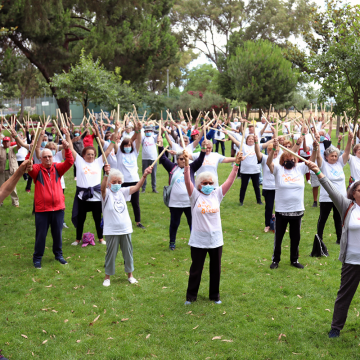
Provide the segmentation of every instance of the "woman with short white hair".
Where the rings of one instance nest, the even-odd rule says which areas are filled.
[[[132,225],[126,202],[132,194],[138,191],[145,180],[147,175],[152,173],[152,168],[148,166],[139,182],[134,186],[123,188],[121,186],[124,181],[124,175],[117,169],[110,169],[110,165],[104,165],[105,174],[101,184],[101,195],[103,218],[104,222],[103,229],[103,234],[106,239],[106,244],[107,250],[105,260],[105,278],[103,284],[105,286],[110,286],[110,276],[115,274],[115,262],[119,246],[120,246],[124,260],[125,271],[128,275],[128,281],[132,284],[137,282],[132,273],[134,271],[132,250],[131,233],[133,232]]]
[[[346,194],[345,175],[343,169],[349,159],[352,140],[354,136],[352,132],[349,132],[348,137],[348,141],[344,153],[340,157],[340,150],[332,146],[328,147],[324,152],[324,160],[322,157],[320,151],[317,151],[317,164],[321,171],[344,197]],[[320,207],[320,211],[317,228],[317,235],[322,241],[323,237],[323,232],[329,215],[332,209],[333,211],[333,216],[337,237],[336,243],[340,245],[340,241],[342,232],[342,222],[340,214],[324,187],[320,183],[320,195],[319,199]]]
[[[220,213],[220,204],[224,196],[228,192],[236,177],[241,157],[239,153],[235,159],[235,164],[228,178],[223,185],[215,189],[215,185],[218,181],[217,177],[213,172],[205,171],[199,174],[196,178],[194,187],[190,177],[189,155],[185,153],[185,172],[184,170],[185,183],[190,200],[192,215],[192,228],[189,243],[191,250],[192,263],[189,278],[185,305],[190,304],[197,299],[198,290],[200,285],[203,267],[207,253],[209,253],[210,259],[210,276],[209,299],[213,301],[217,304],[221,304],[219,291],[223,240],[223,236]]]

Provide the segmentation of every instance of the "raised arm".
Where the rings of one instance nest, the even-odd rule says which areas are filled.
[[[234,160],[236,164],[233,167],[231,173],[230,173],[228,178],[221,186],[223,194],[224,197],[227,192],[228,192],[236,178],[239,167],[240,162],[242,157],[242,155],[239,151]]]
[[[130,195],[134,194],[135,192],[139,191],[139,190],[142,186],[145,181],[147,176],[152,173],[152,168],[151,166],[147,168],[146,168],[143,175],[140,179],[140,180],[135,186],[131,186],[130,189]]]
[[[240,142],[231,135],[231,133],[226,130],[224,130],[224,134],[226,134],[234,144],[238,147],[240,147]]]
[[[348,135],[348,139],[347,144],[345,148],[345,150],[342,156],[344,164],[346,164],[348,162],[350,154],[351,149],[352,141],[354,137],[354,136],[353,132],[349,131]]]
[[[103,177],[101,184],[101,192],[103,200],[105,200],[107,186],[108,180],[108,176],[111,168],[109,164],[105,164],[104,166],[104,170],[105,174]]]
[[[258,142],[258,137],[256,136],[254,137],[255,143],[255,151],[257,158],[258,162],[260,162],[263,156],[263,155],[260,150],[260,148]]]
[[[274,165],[273,161],[274,153],[274,148],[275,150],[278,146],[278,139],[274,139],[274,142],[273,147],[268,154],[267,163],[266,163],[269,168],[270,171],[273,175]]]
[[[191,197],[192,193],[193,193],[194,187],[193,183],[191,182],[190,175],[190,171],[188,154],[187,153],[183,155],[185,159],[185,163],[184,176],[185,183],[189,197]]]
[[[15,130],[11,128],[9,130],[12,136],[15,140],[17,144],[18,147],[23,147],[30,151],[30,144],[25,143],[17,134]]]

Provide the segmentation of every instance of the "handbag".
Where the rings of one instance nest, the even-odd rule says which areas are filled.
[[[170,199],[171,190],[175,182],[183,173],[183,171],[179,171],[176,175],[177,176],[172,176],[174,174],[175,171],[177,170],[178,166],[175,166],[173,170],[170,173],[170,177],[171,175],[172,177],[170,185],[166,186],[164,186],[163,191],[163,199],[164,203],[168,208]]]

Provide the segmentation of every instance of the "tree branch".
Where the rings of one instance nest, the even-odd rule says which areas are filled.
[[[84,26],[80,25],[69,25],[69,28],[73,28],[74,27],[83,29],[89,32],[91,31],[91,30]]]

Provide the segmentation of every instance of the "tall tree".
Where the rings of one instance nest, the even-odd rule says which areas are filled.
[[[26,97],[39,96],[41,89],[41,75],[37,69],[22,55],[10,48],[7,48],[4,52],[0,64],[1,69],[0,78],[3,88],[4,96],[17,96],[20,98],[21,110],[19,119],[22,120],[24,112],[24,101]]]
[[[224,71],[223,64],[223,57],[227,58],[230,54],[228,44],[231,36],[236,36],[237,42],[250,40],[267,40],[277,43],[283,43],[292,35],[298,35],[309,28],[308,19],[310,11],[314,8],[314,4],[308,0],[251,0],[246,3],[242,0],[177,0],[171,14],[172,22],[179,26],[184,41],[190,47],[194,48],[205,54],[208,59],[214,64],[220,72]]]
[[[218,72],[219,71],[210,64],[201,64],[189,70],[186,84],[185,91],[199,91],[203,92],[208,91],[215,91],[215,86],[213,82]]]
[[[133,99],[132,89],[125,84],[121,84],[121,78],[119,69],[116,69],[114,73],[105,69],[99,58],[94,62],[90,53],[87,57],[82,50],[79,62],[71,67],[67,73],[57,74],[53,77],[51,84],[57,91],[57,98],[64,99],[77,102],[81,104],[83,108],[83,115],[85,116],[88,105],[91,102],[97,105],[109,105],[115,107],[117,103],[129,107],[129,98]]]
[[[267,41],[260,40],[256,42],[250,41],[246,41],[243,47],[237,47],[235,54],[228,61],[228,73],[235,84],[235,93],[238,100],[246,101],[247,105],[247,117],[251,108],[255,107],[264,108],[268,108],[270,104],[281,104],[288,101],[297,83],[297,74],[292,68],[292,63],[283,57],[281,48]]]
[[[141,0],[135,4],[128,0],[105,0],[100,2],[95,0],[82,1],[78,0],[49,1],[27,0],[29,1],[14,0],[5,2],[0,15],[0,26],[9,29],[17,25],[18,27],[2,38],[2,43],[10,42],[28,58],[30,62],[38,68],[49,84],[54,74],[69,71],[71,65],[77,61],[83,48],[88,52],[93,54],[94,58],[101,57],[106,68],[113,70],[117,67],[121,67],[124,79],[137,83],[144,82],[154,66],[160,63],[162,67],[170,65],[176,58],[178,47],[177,41],[170,31],[170,22],[167,16],[172,6],[171,0],[159,0],[155,2],[147,0]],[[57,102],[62,111],[68,111],[68,100],[61,99]],[[56,96],[56,88],[51,86],[52,93]]]

